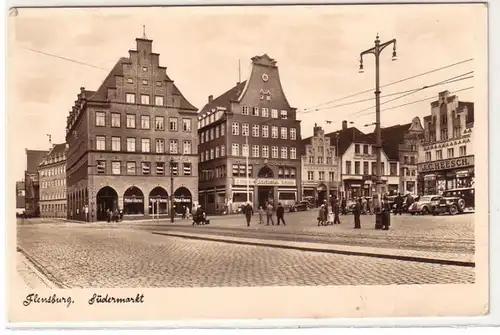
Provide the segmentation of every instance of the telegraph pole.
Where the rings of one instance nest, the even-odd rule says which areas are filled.
[[[376,120],[375,124],[376,142],[375,149],[376,147],[376,196],[381,199],[382,188],[381,167],[381,157],[382,145],[381,132],[380,109],[380,54],[386,47],[392,44],[393,46],[393,50],[392,59],[393,61],[397,59],[396,52],[396,38],[381,44],[378,33],[375,40],[375,46],[360,53],[360,63],[359,72],[363,73],[363,55],[372,54],[375,56],[375,88],[376,112]],[[377,214],[381,211],[381,202],[378,200],[378,208],[374,208]],[[374,228],[378,229],[379,225],[376,223]]]

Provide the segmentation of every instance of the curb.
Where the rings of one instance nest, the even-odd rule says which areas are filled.
[[[71,288],[56,278],[48,271],[28,253],[21,247],[17,246],[16,250],[22,254],[31,264],[35,269],[37,271],[45,278],[41,278],[42,281],[47,281],[54,286],[59,289],[64,289]]]
[[[416,256],[396,255],[380,253],[357,251],[352,251],[328,248],[303,246],[282,244],[275,244],[262,241],[257,241],[254,239],[245,241],[243,240],[234,240],[211,236],[205,236],[193,234],[180,234],[164,232],[153,232],[151,234],[191,239],[227,243],[242,245],[246,245],[266,247],[314,252],[330,253],[335,254],[354,256],[372,257],[377,258],[396,260],[418,262],[445,265],[449,265],[467,267],[475,267],[475,262],[467,261],[444,259]]]

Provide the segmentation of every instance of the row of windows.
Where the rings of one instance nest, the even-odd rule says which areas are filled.
[[[326,175],[325,171],[317,171],[317,173],[314,171],[307,171],[307,180],[310,181],[326,181],[325,177]],[[329,172],[328,175],[328,181],[335,181],[335,172]],[[317,180],[316,178],[317,175]]]
[[[435,151],[435,160],[440,160],[445,159],[443,156],[443,151],[444,150],[440,149]],[[464,145],[459,147],[459,157],[466,156],[467,154],[466,146]],[[454,158],[455,156],[455,152],[454,148],[448,148],[447,151],[447,159],[450,158]],[[428,162],[433,160],[432,156],[431,151],[426,151],[425,154],[425,161]]]
[[[225,178],[227,176],[226,165],[222,165],[211,169],[205,169],[200,171],[200,181],[207,181],[221,178]],[[234,177],[245,177],[254,178],[254,172],[253,165],[249,165],[247,170],[246,165],[242,164],[233,164],[231,174]],[[278,178],[283,179],[295,179],[297,175],[297,169],[294,167],[282,166],[278,166]]]
[[[325,157],[321,156],[316,156],[318,157],[313,156],[309,156],[308,159],[308,163],[311,164],[324,164],[325,162]],[[329,156],[327,157],[326,158],[326,164],[332,164],[333,160],[333,158]]]
[[[288,159],[288,152],[291,159],[297,159],[297,151],[295,147],[287,148],[289,147],[281,147],[279,151],[279,146],[271,146],[271,158],[277,158]],[[256,158],[260,157],[265,158],[270,158],[269,146],[263,144],[260,152],[260,145],[252,145],[252,152],[251,156]],[[240,156],[240,144],[234,143],[232,145],[232,156]],[[249,156],[249,145],[245,144],[241,144],[241,156],[245,157]]]
[[[172,138],[169,142],[169,148],[168,152],[172,154],[178,154],[181,149],[183,154],[192,154],[192,143],[190,140],[186,140],[182,141],[182,148],[179,148],[180,141]],[[137,142],[136,138],[127,136],[125,146],[127,152],[138,152],[137,147]],[[151,145],[151,139],[147,138],[142,138],[140,144],[140,152],[147,153],[152,152]],[[122,151],[122,138],[113,136],[111,138],[111,151]],[[106,136],[96,136],[96,144],[95,149],[100,151],[107,150],[106,141]],[[165,143],[165,139],[155,139],[155,153],[166,153]]]
[[[50,193],[41,193],[40,196],[40,200],[51,200],[66,199],[66,191],[60,191],[62,192]]]
[[[176,162],[170,167],[170,163],[158,162],[153,164],[150,162],[143,162],[139,165],[135,162],[125,162],[125,164],[120,161],[112,161],[110,174],[115,175],[158,175],[162,176],[166,175],[165,168],[171,169],[170,174],[168,175],[179,176],[192,176],[192,163],[184,163],[180,164]],[[97,174],[109,174],[107,167],[107,162],[103,160],[99,160],[97,163]],[[153,173],[152,166],[156,169]],[[182,171],[178,171],[180,167],[182,167]]]
[[[406,176],[416,176],[416,170],[414,169],[403,168],[402,170],[401,168],[401,175]]]
[[[41,181],[40,184],[40,188],[42,189],[54,187],[58,187],[65,186],[66,184],[66,179],[56,179],[58,180]]]
[[[150,130],[152,127],[151,121],[153,120],[155,130],[165,130],[165,117],[161,116],[154,116],[154,118],[148,115],[140,115],[140,129]],[[104,127],[107,125],[106,118],[106,112],[102,111],[97,111],[95,114],[95,125],[98,127]],[[116,128],[121,127],[122,121],[121,123],[122,114],[113,112],[111,112],[111,119],[110,123],[111,127]],[[126,120],[125,127],[131,129],[137,128],[136,123],[137,115],[133,114],[126,114]],[[182,118],[180,131],[185,132],[192,132],[192,120],[189,118]],[[169,131],[179,131],[179,117],[169,117]]]
[[[346,161],[346,170],[345,174],[349,175],[353,174],[356,175],[370,175],[369,166],[369,162],[365,161],[363,163],[363,171],[361,171],[361,161],[354,161],[354,173],[352,173],[352,161]],[[397,163],[389,163],[390,170],[389,175],[393,176],[397,176],[398,172]],[[371,162],[371,175],[376,175],[376,162]],[[381,162],[381,175],[385,175],[385,166],[384,162]]]
[[[139,104],[146,105],[153,105],[151,101],[151,95],[142,93],[138,96],[140,96],[140,100]],[[165,106],[165,101],[164,96],[159,95],[155,95],[154,98],[154,105],[157,106]],[[135,104],[137,103],[136,94],[134,93],[126,93],[126,103]]]
[[[217,158],[226,156],[225,145],[221,145],[220,148],[218,145],[214,150],[213,148],[200,153],[200,161],[202,162]]]
[[[412,165],[416,164],[416,157],[414,156],[404,156],[404,164],[412,164]]]
[[[276,139],[280,138],[285,139],[296,140],[297,136],[296,128],[289,128],[285,127],[271,126],[271,138]],[[252,137],[256,137],[269,138],[269,126],[265,125],[252,125]],[[247,123],[241,123],[241,136],[250,136],[250,125]],[[232,122],[232,135],[236,136],[240,135],[240,124],[237,122]],[[215,138],[210,136],[209,138]],[[207,138],[204,139],[207,141]]]
[[[40,175],[41,177],[46,176],[52,176],[59,175],[65,173],[66,169],[67,168],[63,165],[64,166],[60,166],[47,169],[41,169],[40,171]]]
[[[66,204],[43,204],[40,206],[41,212],[66,212],[67,209]]]
[[[225,124],[220,124],[215,127],[205,131],[201,132],[199,136],[199,141],[200,143],[204,143],[222,136],[225,136]]]
[[[425,138],[427,142],[435,142],[436,140],[436,131],[434,127],[430,127],[426,130],[425,134]],[[451,139],[448,135],[448,127],[440,129],[440,140],[442,141],[446,140]],[[462,130],[461,126],[454,126],[453,129],[453,137],[451,138],[461,138],[462,136]]]
[[[201,170],[199,176],[200,182],[205,181],[207,181],[221,178],[225,178],[227,175],[226,165],[222,165],[216,167],[212,169],[207,169]]]
[[[271,109],[271,113],[270,115],[269,113],[269,109],[267,108],[263,108],[259,109],[259,107],[242,106],[242,114],[245,115],[250,115],[257,116],[268,117],[271,115],[271,118],[278,118],[278,110],[276,109]],[[288,114],[287,110],[281,110],[279,113],[279,118],[282,119],[286,119],[288,118]],[[264,100],[262,94],[261,99],[262,100]],[[269,97],[268,101],[269,99],[270,101],[270,95]]]

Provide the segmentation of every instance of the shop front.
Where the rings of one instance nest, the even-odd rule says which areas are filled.
[[[418,178],[419,190],[425,195],[441,194],[443,191],[457,188],[470,187],[474,187],[474,155],[431,162],[422,163],[418,165],[419,179]]]
[[[233,178],[232,192],[233,206],[236,202],[241,204],[247,202],[247,194],[254,206],[265,206],[268,202],[275,203],[280,202],[284,205],[293,204],[298,200],[298,192],[296,179],[263,178],[249,178],[248,180],[245,178]]]

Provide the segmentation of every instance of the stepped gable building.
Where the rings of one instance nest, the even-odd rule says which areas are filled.
[[[337,151],[340,157],[340,169],[342,185],[342,195],[348,199],[352,199],[358,197],[371,197],[375,190],[375,186],[374,182],[376,173],[376,152],[374,147],[375,141],[373,134],[365,134],[355,127],[348,127],[347,121],[343,121],[341,130],[327,134],[331,139],[331,143],[338,147]],[[392,159],[386,154],[383,146],[382,151],[382,181],[385,183],[384,192],[391,193],[397,192],[399,188],[399,165],[398,158]]]
[[[25,184],[24,180],[20,181],[16,181],[16,209],[19,210],[24,210],[25,208]]]
[[[280,80],[277,62],[266,54],[252,58],[252,67],[249,79],[235,86],[217,98],[209,97],[208,102],[199,113],[199,146],[200,162],[199,169],[200,179],[199,183],[200,203],[209,214],[229,208],[233,210],[247,201],[247,197],[256,207],[265,205],[271,199],[276,206],[279,201],[284,205],[294,203],[302,194],[300,182],[301,166],[299,150],[301,141],[300,130],[300,121],[296,119],[296,108],[291,107],[284,93]],[[248,171],[245,163],[248,154]]]
[[[62,143],[60,144],[54,144],[52,148],[44,158],[38,167],[40,191],[40,211],[41,217],[50,217],[67,218],[67,199],[66,194],[67,190],[66,185],[66,165],[67,143]]]
[[[125,217],[130,219],[148,217],[153,211],[162,215],[169,214],[169,202],[173,200],[176,212],[180,212],[197,200],[197,179],[198,164],[196,126],[197,122],[197,110],[181,93],[159,62],[159,54],[152,52],[152,40],[139,37],[136,41],[136,50],[130,50],[128,58],[120,58],[97,91],[81,89],[67,119],[66,140],[69,146],[67,157],[68,216],[78,220],[105,220],[107,210],[123,210]],[[175,176],[173,186],[170,182],[171,175]]]
[[[424,118],[424,138],[421,143],[419,154],[418,175],[419,190],[426,195],[439,194],[443,191],[456,188],[474,187],[474,158],[473,137],[474,115],[474,103],[460,101],[456,95],[451,95],[447,90],[439,93],[437,100],[431,103],[431,114]]]
[[[25,171],[25,211],[27,216],[32,217],[40,217],[39,197],[40,198],[38,167],[40,163],[48,152],[49,151],[43,150],[30,150],[26,149],[27,167]]]
[[[313,136],[302,140],[301,152],[302,162],[302,173],[301,180],[303,195],[303,199],[313,199],[314,203],[318,205],[329,199],[329,197],[334,195],[340,198],[340,176],[339,161],[336,151],[336,144],[330,137],[326,136],[323,128],[315,124],[313,131]]]

